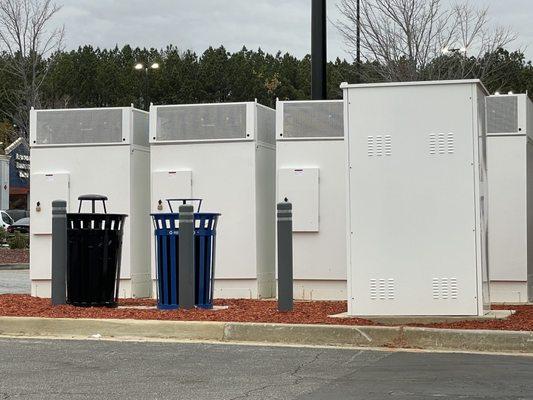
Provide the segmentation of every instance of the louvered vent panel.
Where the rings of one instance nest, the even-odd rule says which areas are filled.
[[[367,153],[369,157],[373,157],[374,155],[374,137],[372,136],[368,136],[367,141]]]
[[[492,96],[487,98],[486,102],[487,110],[487,133],[518,133],[518,98],[514,96]]]
[[[367,153],[369,157],[374,157],[392,156],[392,137],[389,135],[379,135],[375,136],[367,136]]]
[[[434,300],[454,300],[458,299],[458,283],[456,278],[434,278],[432,281],[432,292]]]
[[[395,284],[394,279],[390,278],[388,279],[370,279],[370,300],[395,300]]]
[[[429,155],[436,155],[453,154],[455,151],[454,133],[440,133],[436,134],[432,132],[429,136]]]

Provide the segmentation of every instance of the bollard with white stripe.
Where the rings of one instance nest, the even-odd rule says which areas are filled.
[[[194,243],[195,239],[194,234],[195,225],[194,216],[194,205],[186,204],[179,207],[179,244],[178,267],[178,299],[179,307],[183,309],[193,309],[195,306],[195,276],[194,253]]]
[[[56,200],[52,202],[52,237],[51,292],[52,305],[62,305],[66,304],[66,281],[67,259],[67,209],[66,211],[67,202],[63,200]]]
[[[293,311],[293,254],[292,231],[292,204],[286,199],[286,201],[277,205],[277,235],[278,279],[278,311],[283,312]]]

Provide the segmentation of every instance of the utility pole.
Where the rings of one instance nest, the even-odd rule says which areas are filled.
[[[312,0],[312,19],[311,23],[312,35],[312,50],[312,100],[322,100],[327,98],[327,76],[326,72],[327,58],[327,23],[326,0]]]
[[[362,82],[361,59],[360,38],[361,34],[360,15],[360,1],[362,0],[357,0],[356,10],[357,26],[357,36],[356,51],[357,73],[357,83],[361,83]]]

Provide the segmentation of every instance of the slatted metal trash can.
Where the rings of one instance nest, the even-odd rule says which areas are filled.
[[[184,204],[191,202],[197,202],[198,206],[197,210],[194,214],[194,259],[195,281],[195,305],[200,308],[209,309],[213,308],[213,300],[215,265],[216,239],[216,230],[218,219],[221,214],[200,212],[202,199],[167,199],[171,213],[158,213],[152,214],[154,229],[156,252],[156,264],[158,288],[157,292],[158,308],[164,310],[170,310],[179,308],[178,295],[179,286],[178,273],[179,245],[179,213],[175,213],[172,207],[172,202],[180,202]]]
[[[107,197],[100,195],[83,195],[78,198],[79,202],[78,213],[67,213],[67,303],[75,306],[86,307],[116,307],[118,303],[119,286],[124,224],[126,215],[122,214],[108,214],[106,208]],[[91,202],[91,213],[82,213],[82,205],[85,200]],[[96,213],[95,202],[102,202],[103,213]]]

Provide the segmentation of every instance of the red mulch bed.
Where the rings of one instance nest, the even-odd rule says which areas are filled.
[[[139,319],[144,320],[218,321],[235,322],[310,324],[349,325],[380,325],[371,321],[359,318],[341,319],[327,317],[331,315],[346,312],[346,301],[331,301],[295,302],[294,312],[278,313],[276,301],[248,300],[216,300],[214,304],[228,306],[227,310],[210,311],[206,310],[195,310],[185,311],[181,310],[167,311],[136,309],[80,308],[70,306],[51,306],[49,299],[34,298],[27,295],[0,295],[0,316],[15,316],[61,318]],[[472,321],[432,324],[413,324],[409,326],[420,326],[440,328],[467,329],[484,329],[526,331],[533,331],[533,306],[495,306],[494,309],[516,309],[516,314],[505,320]],[[154,306],[156,301],[147,299],[121,300],[120,305],[135,306]]]
[[[0,264],[24,264],[29,263],[29,249],[12,249],[0,247]]]

